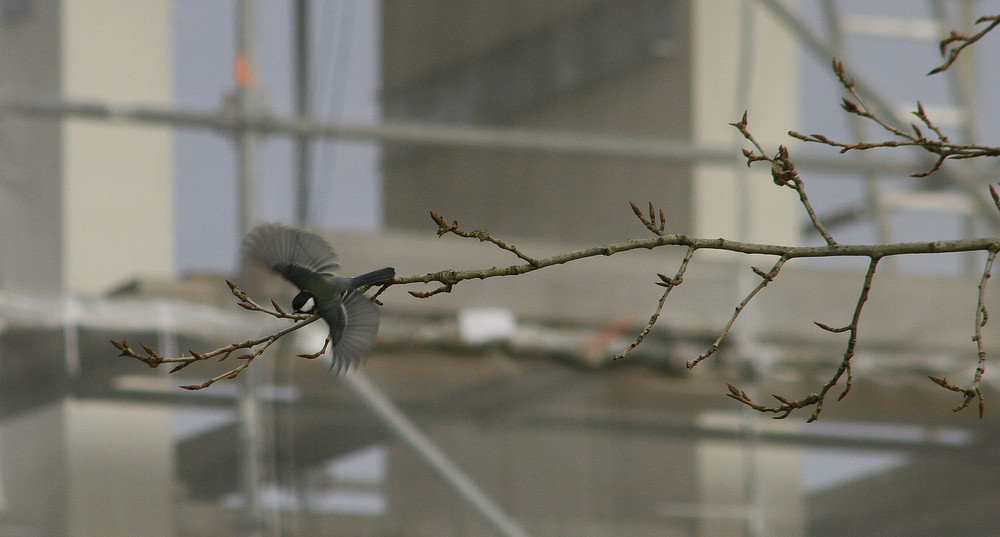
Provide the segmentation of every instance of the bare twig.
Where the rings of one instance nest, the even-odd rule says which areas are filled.
[[[729,391],[726,395],[753,409],[763,413],[775,413],[774,419],[782,419],[787,417],[794,411],[802,408],[806,408],[817,403],[819,399],[819,394],[812,394],[799,400],[791,401],[784,397],[777,394],[770,394],[782,404],[779,406],[771,407],[754,402],[750,396],[745,392],[740,390],[731,383],[726,383]]]
[[[986,22],[990,22],[987,26],[977,33],[971,36],[967,36],[951,31],[949,36],[939,42],[939,49],[942,56],[948,56],[945,62],[931,70],[927,75],[932,75],[947,70],[956,60],[964,49],[979,40],[996,27],[1000,22],[1000,15],[980,17],[975,23],[977,25]]]
[[[784,264],[788,261],[789,257],[781,256],[770,270],[771,271],[765,272],[755,267],[751,267],[754,273],[761,277],[761,282],[751,291],[746,296],[735,309],[733,314],[721,333],[705,352],[686,364],[688,369],[692,369],[704,360],[710,357],[718,350],[719,346],[734,324],[737,318],[753,298],[759,292],[771,282],[777,275]]]
[[[434,279],[427,281],[442,281],[443,278],[453,279],[454,281],[450,283],[442,283],[442,285],[428,292],[423,292],[409,291],[410,295],[417,298],[428,298],[437,294],[444,293],[450,293],[457,282],[461,281],[458,277],[458,273],[454,271],[444,271],[444,272],[436,274]]]
[[[963,159],[1000,156],[1000,147],[952,142],[943,132],[927,115],[921,103],[917,101],[917,109],[912,113],[920,122],[910,124],[911,130],[900,129],[877,115],[858,93],[852,80],[846,78],[842,63],[834,59],[833,69],[843,87],[850,93],[851,98],[844,98],[841,104],[842,108],[849,113],[871,121],[896,138],[879,142],[840,142],[832,140],[821,134],[803,134],[790,130],[789,135],[800,140],[839,148],[841,153],[852,151],[863,151],[877,148],[918,147],[938,157],[933,165],[925,171],[912,174],[915,178],[925,177],[939,170],[947,159]],[[920,125],[932,132],[934,137],[930,138],[924,135]]]
[[[960,386],[949,383],[945,378],[929,377],[932,381],[945,388],[963,394],[964,398],[961,404],[952,409],[955,412],[961,411],[969,406],[973,400],[978,399],[979,415],[982,419],[984,412],[984,404],[981,386],[981,381],[985,371],[986,353],[983,341],[982,330],[988,320],[988,314],[985,304],[985,297],[987,282],[991,276],[992,266],[998,254],[998,250],[990,250],[978,286],[978,296],[976,309],[974,333],[973,339],[977,348],[977,364],[972,383],[968,386]],[[991,186],[991,191],[996,193]]]
[[[678,270],[672,278],[662,274],[658,274],[660,281],[655,284],[666,288],[665,289],[658,302],[656,309],[644,327],[632,343],[624,350],[614,355],[613,359],[618,360],[624,358],[643,341],[657,321],[668,296],[672,290],[683,282],[683,276],[695,251],[695,248],[688,248]]]
[[[254,301],[236,284],[230,280],[226,280],[226,283],[230,289],[233,295],[239,299],[237,305],[249,311],[258,311],[275,317],[281,319],[305,320],[311,316],[307,314],[286,313],[273,299],[271,302],[273,309],[268,309],[260,305]]]
[[[489,242],[504,250],[508,251],[532,265],[538,265],[539,262],[535,259],[526,255],[513,245],[504,242],[492,236],[485,230],[475,230],[471,232],[467,232],[459,229],[457,220],[452,222],[449,226],[442,217],[430,210],[430,216],[438,226],[437,233],[439,237],[447,233],[451,233],[466,238],[475,238],[484,242]]]
[[[759,404],[745,396],[729,395],[758,411],[774,413],[779,417],[785,417],[795,410],[815,406],[815,410],[809,421],[817,420],[828,392],[847,374],[845,386],[839,398],[843,398],[850,390],[853,382],[851,364],[858,338],[860,315],[868,297],[877,264],[884,257],[907,254],[973,251],[1000,251],[1000,238],[990,238],[867,245],[828,244],[824,246],[798,247],[738,242],[724,239],[702,239],[676,234],[657,233],[655,237],[631,240],[563,254],[539,260],[537,265],[526,264],[467,271],[445,271],[395,279],[392,284],[439,282],[441,287],[422,295],[410,292],[416,296],[427,296],[450,291],[454,286],[465,280],[517,275],[590,257],[614,255],[619,252],[642,248],[649,249],[671,245],[687,247],[687,256],[699,249],[723,250],[747,254],[777,255],[779,259],[770,271],[754,270],[763,279],[737,308],[718,339],[706,353],[693,360],[688,367],[693,367],[714,353],[742,310],[756,294],[775,278],[783,264],[792,259],[808,257],[843,257],[848,256],[869,257],[870,264],[851,324],[835,328],[816,322],[820,328],[835,333],[850,332],[848,343],[840,366],[819,392],[794,401],[775,395],[781,404],[773,407]],[[666,298],[666,292],[661,298],[651,320],[641,334],[640,342],[658,317]],[[661,276],[662,284],[669,289],[681,282]],[[631,346],[615,358],[625,356],[635,346]],[[643,215],[644,224],[654,220]]]
[[[833,328],[817,321],[816,325],[825,330],[835,333],[849,332],[850,336],[841,362],[838,368],[829,380],[824,384],[819,392],[794,401],[772,393],[772,396],[782,404],[772,407],[756,403],[745,393],[729,384],[730,391],[727,395],[760,412],[774,413],[777,420],[787,417],[794,410],[815,406],[814,412],[807,421],[811,422],[817,420],[822,410],[825,399],[829,391],[838,384],[842,377],[847,374],[846,385],[837,400],[842,400],[851,389],[853,378],[851,370],[851,361],[854,356],[858,337],[861,313],[868,298],[875,272],[880,258],[872,256],[851,322],[843,327]]]
[[[162,356],[149,346],[140,343],[144,353],[140,353],[131,347],[126,338],[119,341],[112,340],[111,344],[120,351],[119,356],[135,358],[153,368],[165,364],[176,364],[169,372],[174,373],[194,363],[215,358],[221,361],[231,357],[242,361],[239,365],[222,374],[212,378],[202,384],[180,386],[185,389],[194,390],[203,389],[220,380],[235,377],[272,344],[282,337],[319,319],[319,315],[297,314],[287,314],[272,300],[273,310],[261,306],[248,297],[234,282],[226,281],[234,295],[239,299],[238,305],[248,310],[261,312],[278,318],[294,320],[294,324],[267,336],[227,345],[201,354],[188,350],[189,356],[171,357]],[[233,356],[237,351],[249,351],[245,353]]]
[[[779,146],[777,155],[770,158],[748,129],[748,113],[744,112],[741,122],[729,124],[737,129],[745,138],[754,145],[756,151],[743,149],[743,153],[749,167],[756,162],[765,161],[771,163],[772,171],[772,177],[776,185],[789,187],[796,191],[804,208],[814,228],[821,234],[828,245],[833,245],[837,243],[819,220],[806,194],[804,185],[790,158],[788,150],[785,146]]]

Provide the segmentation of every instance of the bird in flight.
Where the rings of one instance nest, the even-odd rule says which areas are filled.
[[[386,267],[354,277],[338,277],[334,271],[339,268],[334,250],[324,239],[313,233],[285,225],[271,223],[258,226],[249,232],[243,241],[242,250],[245,259],[258,261],[294,284],[300,290],[291,303],[295,313],[319,314],[329,326],[327,345],[333,345],[331,370],[335,374],[360,364],[369,354],[376,340],[380,319],[379,305],[359,291],[359,288],[392,279],[395,275],[394,268]]]

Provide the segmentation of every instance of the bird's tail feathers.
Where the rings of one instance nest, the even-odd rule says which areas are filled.
[[[352,286],[356,288],[377,283],[395,277],[395,270],[391,267],[386,267],[384,268],[373,271],[351,278]]]

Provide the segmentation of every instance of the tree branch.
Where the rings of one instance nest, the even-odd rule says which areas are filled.
[[[673,278],[668,277],[662,274],[656,274],[661,281],[655,284],[659,286],[666,287],[659,300],[656,308],[648,321],[632,343],[624,350],[614,355],[613,359],[618,360],[624,358],[643,341],[657,321],[668,296],[672,290],[683,282],[683,276],[696,249],[688,247],[684,257],[678,270]],[[637,207],[632,204],[633,208]]]
[[[715,343],[707,352],[688,364],[690,368],[712,355],[743,309],[755,295],[774,279],[785,262],[797,258],[858,256],[872,258],[872,274],[877,259],[896,255],[978,251],[1000,252],[1000,238],[988,238],[865,245],[788,246],[691,237],[686,235],[659,232],[655,237],[636,239],[570,252],[526,263],[486,269],[461,271],[448,270],[407,277],[396,278],[382,285],[380,291],[392,285],[435,282],[442,285],[429,293],[410,292],[415,296],[426,297],[449,291],[462,281],[523,274],[592,257],[614,255],[624,251],[682,245],[688,250],[674,278],[661,275],[659,285],[666,287],[650,320],[629,347],[616,355],[616,359],[623,358],[645,338],[657,320],[670,291],[682,283],[684,274],[695,251],[701,249],[730,251],[735,253],[774,255],[780,258],[768,273],[753,268],[763,280],[740,304]],[[144,352],[137,352],[125,339],[111,342],[120,352],[120,356],[134,358],[152,367],[168,364],[176,364],[170,372],[176,372],[194,363],[215,358],[222,361],[242,350],[249,351],[234,357],[243,361],[238,366],[201,384],[182,386],[187,389],[202,389],[222,379],[235,377],[276,340],[317,320],[318,315],[288,314],[272,301],[273,309],[263,307],[252,300],[234,283],[226,281],[241,307],[279,318],[293,320],[294,324],[267,336],[228,345],[203,353],[188,351],[188,356],[164,357],[148,346],[140,344]],[[842,368],[820,394],[824,395],[848,368],[857,336],[856,322],[843,329],[831,329],[819,323],[823,328],[835,331],[851,330],[852,335]],[[822,398],[811,397],[778,408],[779,413],[823,401]],[[479,231],[483,239],[509,251],[514,249],[483,231]],[[450,232],[462,236],[474,236],[460,231],[456,222],[449,226]],[[871,282],[869,277],[856,313],[857,318]],[[754,408],[769,412],[775,411],[748,401],[740,401]],[[321,352],[300,357],[316,358]]]
[[[475,230],[471,232],[467,232],[459,229],[457,220],[448,225],[442,217],[430,210],[430,216],[438,226],[437,233],[439,237],[447,233],[451,233],[466,238],[474,238],[478,239],[482,242],[489,242],[504,250],[508,251],[532,265],[538,265],[538,261],[522,252],[513,245],[508,244],[494,237],[484,230]]]
[[[507,276],[515,276],[592,257],[609,256],[630,250],[651,249],[667,246],[683,246],[688,248],[727,251],[745,254],[773,255],[790,259],[801,258],[836,257],[883,257],[913,254],[933,254],[978,251],[987,251],[1000,244],[1000,237],[971,238],[967,239],[870,244],[837,244],[822,246],[795,246],[742,242],[718,238],[698,238],[680,234],[664,234],[656,237],[629,240],[565,253],[537,260],[537,264],[517,264],[504,267],[458,271],[447,270],[406,277],[395,278],[389,285],[399,285],[417,283],[439,283],[449,290],[462,281]],[[438,288],[433,294],[448,291]]]
[[[851,322],[844,327],[834,328],[819,322],[814,323],[822,329],[834,333],[850,332],[850,336],[841,363],[830,379],[824,384],[818,393],[811,394],[799,400],[791,401],[784,397],[772,393],[772,396],[782,404],[772,407],[755,403],[748,395],[729,384],[730,392],[728,396],[761,412],[776,414],[775,419],[782,419],[788,416],[792,411],[811,406],[815,406],[814,412],[807,421],[811,422],[817,419],[822,411],[824,402],[829,391],[836,386],[846,372],[847,378],[844,389],[838,397],[838,401],[843,399],[849,392],[852,386],[853,377],[851,370],[851,361],[855,354],[862,309],[867,301],[876,269],[880,258],[872,256],[864,281],[862,289],[857,302]]]
[[[909,124],[912,132],[895,127],[888,121],[878,116],[857,92],[854,82],[846,78],[842,63],[833,59],[833,70],[842,85],[850,94],[852,98],[844,98],[841,104],[842,108],[849,113],[870,121],[898,139],[877,142],[840,142],[832,140],[821,134],[802,134],[795,131],[789,131],[789,135],[802,141],[822,144],[840,149],[841,154],[850,151],[863,151],[877,148],[918,147],[938,157],[930,169],[910,175],[916,178],[926,177],[939,170],[947,159],[963,159],[1000,156],[1000,147],[952,142],[943,132],[927,115],[921,103],[917,101],[917,109],[912,113],[923,127],[933,132],[934,138],[928,138],[917,123]]]
[[[970,386],[951,385],[946,379],[931,377],[932,381],[947,389],[961,393],[965,399],[954,411],[962,410],[978,398],[980,417],[984,411],[981,382],[985,369],[986,354],[981,332],[988,319],[985,303],[986,285],[1000,247],[999,237],[878,244],[838,244],[815,213],[787,148],[781,145],[772,157],[749,131],[746,111],[740,121],[732,124],[754,148],[742,150],[748,166],[767,161],[774,185],[795,189],[813,227],[825,238],[825,246],[797,246],[754,243],[667,233],[665,214],[649,203],[647,214],[632,202],[632,212],[653,236],[592,247],[538,259],[483,230],[463,231],[457,221],[450,223],[433,211],[429,214],[437,226],[437,235],[451,234],[490,243],[516,256],[522,263],[476,270],[445,270],[395,279],[382,283],[372,300],[392,285],[438,284],[428,292],[409,291],[414,297],[425,298],[449,292],[462,281],[519,275],[596,256],[609,256],[631,250],[678,246],[687,250],[673,278],[658,273],[660,287],[666,287],[648,321],[629,346],[614,356],[614,360],[624,358],[646,338],[658,320],[671,291],[680,284],[696,251],[702,249],[778,257],[769,271],[750,267],[762,279],[740,302],[720,334],[704,353],[687,363],[691,369],[714,354],[750,301],[779,275],[781,268],[792,259],[820,257],[867,257],[870,263],[849,324],[837,328],[815,321],[816,326],[832,333],[849,333],[840,365],[818,391],[796,400],[773,394],[779,405],[771,406],[758,403],[730,383],[728,396],[756,410],[784,418],[796,410],[814,407],[810,422],[819,418],[828,393],[844,380],[838,401],[848,395],[853,383],[852,363],[859,337],[860,321],[879,262],[884,258],[899,255],[984,251],[989,254],[980,280],[974,330],[978,361]],[[921,178],[939,169],[945,160],[1000,155],[1000,148],[954,143],[929,119],[919,101],[914,114],[920,125],[911,124],[912,132],[900,129],[876,115],[856,91],[854,83],[846,78],[842,64],[834,59],[833,70],[851,97],[843,99],[842,106],[847,112],[871,121],[897,139],[873,143],[846,143],[833,141],[822,135],[789,133],[793,138],[839,148],[843,152],[884,147],[916,146],[939,156],[932,169],[913,175]],[[164,357],[142,343],[143,352],[135,351],[125,339],[110,342],[126,357],[134,358],[152,367],[174,363],[171,374],[191,364],[213,358],[224,361],[238,351],[247,351],[234,357],[242,361],[236,367],[201,384],[182,387],[191,390],[203,389],[222,379],[235,377],[278,339],[318,319],[317,315],[287,314],[273,300],[271,309],[255,303],[234,283],[226,281],[242,308],[293,321],[292,325],[270,335],[224,346],[202,354],[189,351],[189,356]],[[962,50],[1000,24],[999,16],[979,20],[991,22],[990,26],[969,39],[955,34],[941,45],[957,44],[940,70],[946,69]],[[999,212],[1000,196],[993,187],[989,189]],[[317,353],[298,356],[310,359],[325,353],[326,345]],[[933,133],[932,138],[925,136],[921,127]]]
[[[947,70],[957,59],[964,49],[978,41],[997,26],[1000,22],[1000,15],[980,17],[975,23],[977,25],[986,22],[990,23],[982,30],[971,36],[967,36],[951,31],[949,36],[939,42],[939,50],[942,56],[947,56],[946,62],[936,67],[926,74],[931,75]]]
[[[237,351],[245,350],[249,352],[233,357],[242,361],[239,365],[222,374],[212,378],[202,384],[180,386],[193,391],[203,389],[222,379],[234,378],[273,343],[282,337],[319,319],[319,315],[295,314],[287,314],[272,300],[273,311],[261,306],[255,302],[233,282],[225,280],[232,293],[239,299],[238,306],[251,311],[258,311],[278,318],[294,320],[294,324],[267,336],[228,345],[200,354],[190,350],[188,352],[189,356],[171,357],[163,357],[150,347],[140,343],[145,355],[133,349],[125,338],[120,341],[110,340],[111,344],[120,351],[119,356],[134,358],[154,368],[164,364],[177,364],[168,373],[174,373],[194,363],[218,357],[220,362],[232,356]]]
[[[753,297],[771,282],[777,275],[784,264],[788,261],[789,257],[781,256],[771,269],[766,273],[755,267],[751,267],[755,274],[761,277],[761,281],[736,307],[732,316],[716,340],[711,344],[707,350],[696,358],[686,364],[688,369],[692,369],[704,360],[711,356],[718,350],[719,346],[734,324],[737,318]]]
[[[988,315],[985,304],[986,285],[991,275],[992,267],[997,256],[998,250],[990,250],[978,286],[978,296],[976,309],[973,341],[976,343],[978,360],[972,383],[968,386],[960,386],[949,383],[946,379],[929,376],[930,380],[949,390],[959,392],[964,395],[963,403],[951,410],[958,412],[968,407],[972,401],[978,398],[979,402],[978,408],[980,419],[984,413],[984,403],[981,388],[981,381],[985,371],[986,353],[983,342],[982,331],[988,320]],[[996,191],[991,187],[996,200]]]
[[[837,244],[826,228],[819,220],[806,194],[804,184],[790,159],[789,152],[785,146],[779,146],[777,154],[773,157],[769,157],[747,128],[748,124],[748,114],[745,110],[741,122],[729,124],[738,129],[743,136],[755,146],[756,152],[744,149],[743,153],[749,168],[754,162],[765,161],[771,164],[772,177],[776,186],[786,186],[796,191],[802,204],[806,211],[813,226],[821,235],[829,246]]]

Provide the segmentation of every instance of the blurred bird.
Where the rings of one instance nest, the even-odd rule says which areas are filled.
[[[316,234],[280,224],[263,224],[249,232],[243,242],[242,251],[245,258],[257,260],[295,285],[300,291],[291,302],[295,313],[315,313],[322,317],[329,326],[330,331],[327,343],[333,345],[333,357],[331,369],[336,374],[359,364],[368,356],[375,341],[380,320],[378,306],[369,298],[356,290],[361,287],[392,279],[395,275],[395,268],[387,267],[352,278],[335,276],[334,271],[339,268],[333,248]]]

